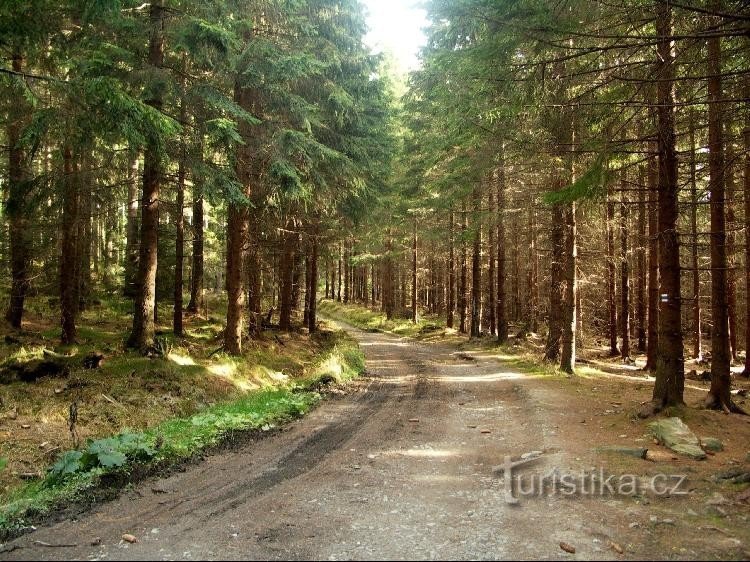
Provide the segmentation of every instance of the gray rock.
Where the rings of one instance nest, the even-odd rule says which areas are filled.
[[[707,456],[705,452],[701,447],[699,440],[684,422],[680,418],[674,417],[659,420],[648,425],[652,434],[656,438],[658,442],[666,446],[676,453],[683,455],[696,460],[704,460]]]
[[[647,451],[647,448],[631,447],[621,446],[615,445],[610,446],[606,446],[600,447],[597,450],[601,452],[612,452],[634,457],[637,458],[645,459]]]
[[[710,437],[704,437],[700,439],[700,444],[704,450],[714,452],[719,452],[724,450],[723,442],[718,439]]]

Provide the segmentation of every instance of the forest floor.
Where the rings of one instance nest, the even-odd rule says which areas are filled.
[[[60,330],[50,324],[55,311],[44,310],[41,298],[32,301],[23,332],[8,332],[0,342],[0,375],[7,378],[15,366],[28,367],[48,360],[72,362],[65,371],[30,382],[0,381],[0,538],[24,526],[27,512],[33,523],[58,504],[80,499],[101,474],[84,474],[78,483],[51,482],[47,471],[66,451],[86,448],[86,444],[123,434],[159,444],[150,461],[165,464],[178,462],[220,442],[228,430],[271,426],[308,408],[319,399],[314,388],[318,378],[332,374],[336,378],[348,367],[349,353],[362,357],[355,342],[342,332],[321,331],[313,337],[300,333],[265,332],[260,340],[250,343],[242,357],[231,357],[216,351],[221,347],[223,324],[219,316],[187,315],[185,338],[174,339],[168,325],[159,325],[159,351],[148,357],[123,349],[131,318],[127,302],[118,300],[94,305],[81,317],[77,346],[58,346]],[[104,357],[97,369],[82,368],[81,359],[94,352]],[[70,407],[74,402],[78,413],[73,434],[70,427]],[[171,318],[166,308],[160,318],[169,323]],[[220,310],[220,302],[212,307]]]
[[[722,438],[726,449],[700,462],[673,456],[648,438],[647,423],[632,415],[650,394],[650,381],[638,375],[596,375],[593,371],[570,379],[533,366],[530,358],[493,349],[482,343],[417,341],[397,335],[345,326],[359,341],[367,357],[368,375],[350,384],[347,392],[280,430],[215,455],[168,478],[137,483],[117,499],[94,508],[90,513],[46,527],[6,544],[0,558],[155,559],[310,559],[430,558],[743,559],[750,557],[750,508],[746,486],[717,478],[724,470],[747,471],[750,424],[741,417],[689,408],[677,412],[698,435]],[[521,460],[523,455],[537,460],[512,472],[526,490],[537,476],[554,474],[572,477],[577,486],[574,495],[548,480],[529,496],[517,487],[509,498],[503,463]],[[599,450],[608,445],[645,447],[659,453],[656,462]],[[671,495],[649,485],[662,475],[672,483],[684,476],[681,486]],[[615,476],[613,493],[593,482],[601,470]],[[688,385],[688,402],[699,401],[704,389]],[[636,479],[636,490],[618,485]]]

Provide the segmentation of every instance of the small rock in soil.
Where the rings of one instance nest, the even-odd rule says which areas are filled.
[[[600,447],[596,450],[603,452],[612,452],[624,455],[642,459],[646,458],[647,453],[647,449],[643,448],[612,445],[613,446],[608,446]]]
[[[724,450],[724,446],[722,442],[718,439],[710,437],[703,437],[700,441],[702,448],[707,451],[714,452],[720,452]]]
[[[122,540],[129,543],[133,544],[138,542],[138,540],[134,535],[125,533],[127,534],[122,534]]]
[[[655,421],[649,425],[650,430],[654,437],[662,444],[668,447],[673,451],[696,460],[704,460],[707,456],[701,447],[698,439],[684,422],[679,417],[672,417]]]
[[[566,552],[571,554],[575,554],[576,552],[576,548],[568,543],[564,542],[560,542],[559,545],[562,550]]]

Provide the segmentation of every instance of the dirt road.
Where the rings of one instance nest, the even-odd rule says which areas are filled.
[[[105,503],[76,521],[66,521],[19,538],[13,544],[22,547],[0,558],[76,559],[285,559],[410,558],[425,559],[570,558],[559,546],[561,540],[577,547],[576,558],[620,558],[608,542],[628,531],[625,505],[618,500],[551,497],[524,499],[516,506],[506,504],[503,480],[493,470],[508,455],[516,457],[531,451],[544,451],[543,465],[570,466],[554,426],[547,419],[548,403],[555,399],[519,374],[509,371],[495,360],[462,356],[445,347],[415,344],[393,336],[354,331],[367,355],[368,371],[354,392],[329,402],[277,434],[249,443],[238,450],[215,455],[169,478],[143,482],[114,501]],[[120,540],[124,532],[138,537],[133,545]],[[77,544],[76,548],[39,546],[39,541],[52,545]],[[90,546],[97,536],[102,544]]]

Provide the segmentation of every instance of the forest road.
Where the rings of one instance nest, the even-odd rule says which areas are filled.
[[[494,469],[508,456],[516,457],[531,451],[543,451],[540,467],[523,469],[541,471],[568,461],[545,414],[544,401],[554,400],[553,396],[535,396],[536,386],[495,359],[460,355],[447,346],[417,344],[391,335],[361,332],[347,327],[359,340],[366,355],[368,374],[356,383],[354,392],[324,402],[319,408],[275,434],[247,443],[233,451],[218,453],[167,478],[144,481],[115,500],[101,504],[75,521],[64,521],[28,534],[5,546],[18,548],[0,555],[0,559],[186,559],[499,559],[571,557],[560,549],[561,541],[577,546],[576,558],[618,558],[608,544],[608,513],[616,519],[616,507],[603,500],[570,499],[558,496],[522,498],[517,506],[506,503],[505,482]],[[135,536],[139,542],[132,544],[120,540],[124,532]]]

